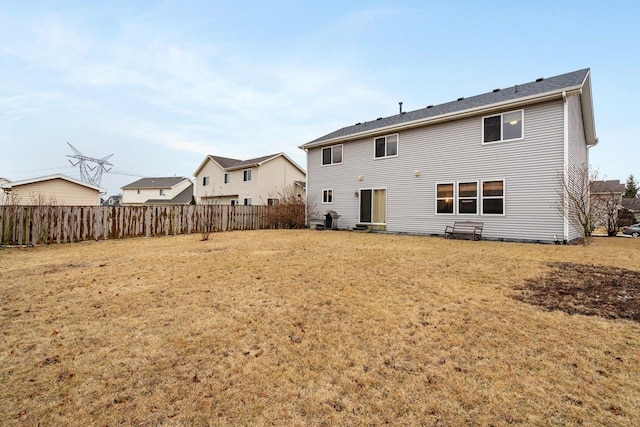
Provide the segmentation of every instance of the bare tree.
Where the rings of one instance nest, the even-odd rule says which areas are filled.
[[[562,173],[557,177],[557,183],[559,184],[558,197],[556,208],[580,234],[583,244],[588,245],[592,231],[595,227],[596,223],[602,218],[603,214],[601,208],[595,204],[592,204],[590,198],[590,181],[594,181],[598,180],[598,173],[594,170],[590,170],[586,164],[580,167],[570,167],[566,174]]]
[[[611,181],[592,180],[590,186],[592,209],[598,212],[600,221],[598,224],[603,224],[607,229],[607,236],[615,236],[618,231],[618,213],[622,207],[621,202],[624,193],[617,184],[610,185]]]

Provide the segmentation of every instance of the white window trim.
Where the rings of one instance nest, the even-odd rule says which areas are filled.
[[[394,134],[390,134],[382,136],[378,136],[373,138],[373,156],[374,160],[378,160],[390,158],[398,157],[400,149],[399,139],[399,135],[400,134],[396,133]],[[396,136],[396,154],[394,155],[389,155],[391,156],[386,155],[387,147],[387,138],[391,136]],[[385,155],[380,157],[376,157],[376,140],[381,138],[385,138]]]
[[[231,172],[225,172],[223,178],[223,183],[226,184],[232,183],[231,182]]]
[[[333,204],[334,202],[335,195],[333,189],[331,188],[329,189],[323,189],[322,192],[322,204]],[[325,201],[325,192],[327,192],[330,191],[331,193],[331,201]]]
[[[481,208],[478,206],[481,201],[479,196],[480,194],[480,187],[479,189],[480,182],[477,180],[461,180],[456,182],[455,187],[454,193],[455,197],[455,207],[454,211],[456,215],[469,216],[476,216],[480,215]],[[476,194],[475,198],[476,202],[476,213],[463,213],[459,212],[459,203],[460,199],[473,199],[473,197],[460,197],[459,186],[461,184],[466,184],[469,183],[476,183]]]
[[[506,179],[502,178],[503,179],[489,179],[481,180],[480,182],[479,195],[479,199],[481,215],[493,217],[506,216]],[[483,210],[483,200],[485,199],[482,192],[482,186],[484,182],[491,182],[493,181],[502,181],[503,185],[503,193],[501,197],[495,196],[489,196],[485,198],[489,199],[495,199],[502,198],[503,202],[503,214],[495,214],[491,213],[485,214]]]
[[[481,139],[482,145],[489,145],[507,142],[520,141],[525,139],[525,129],[524,125],[525,119],[524,109],[520,109],[518,110],[506,111],[506,112],[484,116],[482,117],[481,122],[481,126],[482,130],[481,135]],[[521,137],[506,140],[502,139],[503,134],[502,123],[502,117],[506,114],[513,113],[516,112],[521,112],[522,122],[521,126],[522,130]],[[500,130],[501,136],[500,140],[487,142],[484,141],[484,124],[486,118],[497,117],[495,116],[500,116]]]
[[[250,169],[244,169],[243,172],[243,182],[251,182],[252,180],[252,174],[251,170],[253,169],[248,168]],[[249,173],[249,179],[246,179],[247,173],[246,175],[247,170]]]
[[[343,144],[336,144],[329,146],[325,147],[321,147],[320,152],[320,159],[321,167],[327,167],[331,166],[340,165],[343,163],[344,159],[344,149]],[[338,146],[342,147],[341,148],[342,154],[342,160],[339,162],[334,163],[333,160],[333,148]],[[323,153],[325,149],[331,149],[331,163],[325,164],[323,162],[323,157],[324,159]]]
[[[208,186],[210,183],[210,176],[204,176],[203,179],[202,183],[203,187]]]
[[[434,209],[435,215],[455,216],[457,211],[457,181],[437,181],[434,186],[435,192],[435,204]],[[442,198],[438,198],[438,194],[437,190],[439,185],[443,185],[446,184],[453,184],[453,213],[438,213],[438,204],[437,201]]]

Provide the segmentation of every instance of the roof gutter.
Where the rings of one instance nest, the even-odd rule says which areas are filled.
[[[571,92],[582,91],[582,86],[575,86],[559,91],[549,92],[541,94],[533,95],[499,103],[478,107],[470,109],[417,120],[373,129],[367,131],[321,141],[314,143],[301,144],[298,148],[305,150],[309,149],[333,144],[337,142],[345,142],[392,131],[403,130],[455,120],[474,116],[494,110],[507,107],[516,107],[549,101],[557,99],[562,99],[567,93]]]

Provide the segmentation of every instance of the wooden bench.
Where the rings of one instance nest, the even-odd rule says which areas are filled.
[[[462,237],[464,238],[469,237],[473,240],[481,240],[483,227],[483,222],[465,221],[456,221],[453,226],[446,226],[445,231],[445,238],[451,238]]]

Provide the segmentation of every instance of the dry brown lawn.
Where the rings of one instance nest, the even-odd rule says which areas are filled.
[[[86,243],[0,250],[0,425],[120,425],[143,426],[166,425],[460,425],[577,425],[640,426],[640,324],[630,316],[617,316],[615,309],[579,314],[586,303],[538,306],[534,283],[553,290],[553,277],[567,265],[605,269],[604,278],[626,269],[639,272],[640,239],[598,238],[589,247],[459,241],[423,237],[305,230],[297,231],[259,231],[212,234],[210,241],[200,241],[200,235]],[[637,283],[630,278],[620,297],[637,310]],[[575,301],[585,296],[584,284],[576,284]],[[571,291],[572,279],[563,278],[564,294]]]

